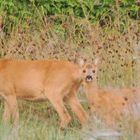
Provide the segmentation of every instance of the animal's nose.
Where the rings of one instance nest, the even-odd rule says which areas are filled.
[[[87,75],[86,78],[86,80],[92,80],[94,78],[90,75]]]

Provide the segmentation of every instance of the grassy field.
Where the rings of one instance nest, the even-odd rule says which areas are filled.
[[[70,124],[73,125],[73,126],[66,129],[65,131],[65,135],[61,135],[63,134],[59,131],[58,118],[58,117],[56,113],[51,106],[49,109],[47,109],[48,105],[47,103],[40,104],[40,103],[35,104],[26,102],[22,103],[23,107],[20,108],[20,115],[21,119],[20,120],[20,124],[18,128],[12,128],[12,125],[8,126],[3,125],[2,121],[1,123],[0,121],[0,139],[3,140],[61,140],[65,139],[70,140],[74,139],[78,140],[83,136],[79,135],[81,133],[79,129],[76,127],[76,123]],[[1,115],[2,113],[2,107],[1,109]],[[19,103],[20,105],[22,104],[20,103]]]
[[[75,18],[72,16],[65,16],[63,15],[59,17],[61,22],[57,25],[55,16],[46,17],[45,19],[38,19],[35,25],[31,25],[24,28],[19,25],[10,32],[0,31],[0,57],[3,58],[32,59],[32,60],[39,59],[64,59],[75,62],[77,58],[82,57],[88,62],[92,63],[96,57],[100,57],[100,61],[98,73],[98,82],[101,87],[140,87],[140,38],[139,40],[140,32],[140,24],[139,20],[134,20],[125,15],[126,23],[120,22],[121,15],[120,17],[116,10],[116,17],[113,21],[108,19],[101,27],[101,22],[92,23],[86,18]],[[63,136],[59,130],[59,117],[49,102],[42,103],[28,102],[19,100],[20,121],[19,128],[12,128],[12,126],[4,126],[2,121],[3,105],[2,99],[0,102],[0,140],[89,140],[87,136],[90,136],[91,132],[96,130],[107,129],[107,128],[103,121],[94,114],[90,119],[90,123],[86,127],[81,130],[78,120],[68,107],[73,119],[68,128],[64,132]],[[118,123],[118,129],[122,135],[119,140],[140,140],[140,120],[136,120],[128,116],[122,119],[122,121]],[[83,104],[87,111],[87,103],[83,103]],[[78,94],[81,99],[81,93]],[[83,94],[82,98],[84,98]]]
[[[94,114],[90,116],[90,120],[88,124],[82,129],[80,129],[80,126],[78,121],[73,113],[69,110],[73,118],[72,122],[71,122],[69,127],[62,133],[59,128],[59,120],[58,116],[51,105],[47,102],[48,103],[34,103],[22,101],[19,102],[20,110],[20,122],[19,126],[15,128],[14,129],[12,125],[9,125],[5,126],[2,121],[2,117],[0,123],[0,139],[3,140],[91,140],[89,139],[94,140],[95,132],[105,131],[109,129],[110,130],[103,121]],[[126,116],[126,118],[123,118],[116,126],[118,125],[117,130],[121,135],[118,140],[139,140],[140,136],[139,132],[140,130],[140,121],[130,117],[131,116]],[[3,106],[4,105],[1,105],[0,112],[2,115]]]

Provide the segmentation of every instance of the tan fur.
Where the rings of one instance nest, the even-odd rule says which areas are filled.
[[[0,30],[2,28],[3,20],[3,16],[0,15]]]
[[[87,119],[87,114],[82,107],[78,101],[77,96],[76,98],[76,93],[82,81],[82,74],[81,67],[73,63],[67,61],[51,60],[37,60],[33,61],[25,60],[5,60],[1,59],[0,62],[0,94],[5,100],[4,105],[5,103],[5,107],[3,117],[4,121],[7,122],[10,118],[11,116],[14,120],[14,124],[18,124],[19,116],[17,101],[17,98],[25,99],[30,101],[43,100],[49,99],[49,100],[52,104],[58,113],[61,120],[61,125],[60,123],[61,128],[65,128],[69,122],[70,122],[71,118],[66,109],[63,103],[63,99],[66,98],[70,105],[72,109],[75,113],[83,126]]]
[[[136,88],[130,89],[126,88],[118,89],[102,89],[98,87],[97,80],[97,65],[94,64],[94,65],[89,64],[88,67],[86,64],[83,69],[84,70],[86,71],[84,77],[85,77],[84,84],[86,90],[86,94],[89,102],[90,107],[92,112],[96,113],[98,116],[106,121],[108,125],[112,125],[116,122],[115,121],[120,119],[122,115],[127,114],[125,113],[130,113],[136,117],[140,117],[140,89]],[[91,81],[87,81],[86,77],[89,75],[92,76],[93,79]],[[92,71],[95,71],[93,74]]]

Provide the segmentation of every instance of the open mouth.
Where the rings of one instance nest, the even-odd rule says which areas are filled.
[[[93,79],[93,77],[89,75],[85,77],[87,78],[86,79],[85,78],[86,82],[91,82]]]

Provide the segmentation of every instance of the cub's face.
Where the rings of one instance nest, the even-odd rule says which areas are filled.
[[[88,83],[96,81],[97,75],[97,67],[99,60],[99,58],[97,58],[95,59],[93,64],[91,63],[85,63],[85,65],[83,59],[80,59],[78,63],[79,65],[82,69],[82,74],[83,76],[82,77],[85,83]]]
[[[82,71],[83,75],[83,78],[85,82],[89,83],[94,81],[95,80],[96,80],[97,73],[96,75],[97,71],[97,66],[94,64],[85,64],[83,67]]]

